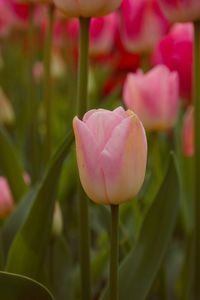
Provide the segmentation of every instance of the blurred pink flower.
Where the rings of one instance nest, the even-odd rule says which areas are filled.
[[[158,0],[123,0],[121,7],[121,24],[120,24],[122,39],[126,48],[130,51],[141,52],[148,52],[152,50],[155,45],[159,40],[167,31],[169,27],[169,23],[162,13],[158,4]]]
[[[7,217],[7,216],[12,210],[14,206],[14,203],[12,195],[7,181],[5,177],[0,176],[0,219]]]
[[[126,81],[124,85],[123,94],[123,99],[125,103],[126,107],[136,112],[136,113],[143,123],[147,130],[159,130],[157,131],[167,130],[173,127],[176,120],[177,113],[179,105],[179,91],[178,76],[177,72],[171,72],[166,66],[160,65],[151,70],[145,74],[141,71],[138,71],[135,75],[134,73],[128,74]]]
[[[90,52],[95,55],[109,53],[114,45],[115,38],[117,26],[117,21],[118,17],[116,13],[112,13],[112,14],[99,18],[92,18],[90,32],[90,42],[91,40]]]
[[[193,26],[190,22],[186,24],[175,24],[170,31],[168,35],[163,38],[155,49],[153,57],[153,64],[165,64],[170,70],[178,72],[180,81],[180,95],[184,98],[187,103],[190,101],[192,92],[192,74],[193,52]]]
[[[113,111],[109,111],[104,109],[92,110],[85,114],[82,121],[75,117],[73,121],[73,126],[75,134],[77,158],[80,178],[83,187],[90,199],[97,203],[106,204],[119,204],[129,200],[137,194],[142,186],[145,174],[147,157],[147,144],[145,132],[142,124],[136,115],[130,111],[125,111],[121,106]]]
[[[109,53],[114,45],[115,38],[117,27],[117,23],[118,15],[115,13],[113,13],[103,17],[93,18],[91,19],[90,32],[90,53],[93,55],[100,55]],[[73,19],[68,22],[67,27],[67,31],[72,41],[77,42],[79,34],[79,24],[78,19]]]
[[[13,16],[11,11],[10,8],[9,2],[6,0],[0,0],[0,37],[6,37],[10,32],[12,28],[13,22]]]
[[[185,156],[189,157],[194,155],[194,123],[193,125],[194,110],[192,106],[189,106],[187,110],[184,117],[183,128],[182,136],[183,146],[183,152]]]
[[[187,22],[196,20],[200,20],[200,1],[198,0],[159,0],[159,2],[162,8],[163,8],[163,12],[167,15],[169,19],[175,22]]]

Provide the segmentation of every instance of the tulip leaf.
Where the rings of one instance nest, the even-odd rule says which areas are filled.
[[[53,296],[52,295],[48,290],[48,289],[39,283],[27,277],[5,272],[0,272],[0,291],[1,299],[8,300],[54,300]]]
[[[179,180],[174,157],[171,157],[168,169],[165,178],[157,195],[146,215],[143,222],[138,240],[134,248],[123,261],[119,270],[119,300],[130,300],[135,299],[140,300],[144,300],[148,293],[159,269],[168,247],[169,242],[172,236],[176,222],[178,209],[180,191],[179,184]],[[108,289],[101,299],[108,299]]]
[[[27,187],[24,180],[23,175],[23,169],[18,158],[16,154],[16,149],[15,149],[6,133],[1,127],[0,130],[0,168],[3,173],[7,178],[14,198],[16,202],[20,200],[27,190]]]
[[[3,225],[1,229],[1,238],[2,246],[3,256],[4,264],[10,247],[10,246],[17,232],[21,226],[29,212],[32,204],[37,192],[37,187],[34,187],[33,189],[24,196],[13,212],[8,218]]]
[[[8,256],[6,270],[10,272],[25,275],[34,278],[38,278],[39,273],[44,257],[47,245],[50,237],[51,231],[52,220],[60,172],[65,158],[69,151],[73,138],[71,132],[64,140],[64,141],[55,154],[43,179],[33,200],[33,203],[29,213],[17,234],[11,246]]]

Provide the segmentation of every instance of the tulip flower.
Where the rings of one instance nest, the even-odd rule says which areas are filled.
[[[200,1],[198,0],[159,0],[159,2],[162,8],[163,8],[163,12],[167,15],[169,19],[175,22],[187,22],[191,21],[200,20]]]
[[[183,132],[182,136],[183,144],[183,152],[185,156],[190,157],[194,155],[194,123],[193,125],[194,112],[193,107],[189,107],[186,112],[184,117],[183,126]]]
[[[123,97],[125,104],[129,109],[134,110],[143,123],[147,130],[156,130],[158,131],[167,130],[173,127],[176,119],[178,109],[179,97],[179,87],[178,76],[177,72],[171,72],[166,66],[160,65],[151,70],[145,74],[141,71],[138,71],[136,74],[132,73],[128,74],[126,81],[124,85],[123,93]]]
[[[118,15],[115,13],[113,13],[106,16],[91,19],[90,28],[90,54],[95,56],[96,55],[104,55],[109,53],[114,45],[117,26]],[[70,20],[67,25],[67,31],[72,41],[75,40],[75,42],[77,42],[79,33],[79,23],[77,18]]]
[[[129,51],[142,52],[150,52],[155,45],[166,32],[169,26],[169,22],[163,14],[158,4],[157,0],[123,0],[121,8],[121,14],[122,18],[120,26],[122,38],[124,42],[125,46]]]
[[[153,55],[153,64],[163,64],[167,66],[170,70],[178,72],[180,83],[180,94],[184,99],[187,103],[190,102],[192,91],[192,73],[193,51],[193,26],[190,22],[186,24],[175,24],[170,31],[169,34],[162,39],[156,48]]]
[[[147,157],[147,144],[145,132],[142,124],[136,115],[131,110],[125,111],[121,106],[113,111],[109,111],[104,109],[91,110],[85,114],[82,121],[76,117],[73,119],[73,126],[75,135],[77,158],[80,178],[83,188],[90,199],[97,203],[106,204],[119,204],[128,200],[135,196],[139,191],[143,183],[145,173]]]
[[[0,0],[0,37],[6,37],[10,32],[12,28],[13,22],[13,17],[12,13],[10,9],[9,3],[4,0]]]
[[[84,17],[101,16],[106,15],[110,13],[116,9],[120,4],[122,0],[82,0],[78,1],[74,0],[53,0],[56,6],[65,13],[66,16],[71,17]]]
[[[6,179],[5,177],[0,176],[0,219],[2,219],[6,217],[12,210],[14,206],[13,202],[14,203],[12,195]]]

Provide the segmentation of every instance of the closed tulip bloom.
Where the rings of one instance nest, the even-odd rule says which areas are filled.
[[[118,19],[117,13],[113,13],[106,16],[99,18],[92,18],[91,22],[90,31],[90,52],[92,55],[107,54],[109,53],[114,45],[117,27]]]
[[[132,73],[128,74],[127,78],[124,85],[123,94],[123,99],[125,104],[128,109],[134,110],[143,123],[145,128],[150,131],[154,130],[159,131],[167,130],[173,127],[176,119],[178,109],[179,99],[179,85],[178,76],[177,72],[171,72],[166,66],[160,65],[151,70],[145,74],[141,71],[139,71],[135,74]]]
[[[112,49],[113,48],[116,36],[118,21],[118,17],[117,13],[112,13],[110,14],[102,17],[94,18],[91,19],[90,30],[90,54],[95,56],[96,55],[101,55],[108,54]],[[77,18],[74,18],[69,20],[67,26],[67,31],[72,41],[74,41],[74,39],[77,44],[79,33],[79,23]]]
[[[169,27],[169,22],[163,14],[158,4],[158,0],[123,0],[121,8],[121,19],[120,30],[123,42],[128,51],[143,52],[148,52],[152,50],[155,45],[166,32]]]
[[[183,143],[183,152],[185,156],[190,157],[194,155],[194,123],[193,125],[194,119],[193,121],[194,115],[194,111],[193,107],[189,107],[186,112],[184,117],[183,126],[183,133],[182,137]]]
[[[167,66],[170,70],[178,72],[180,83],[180,95],[184,98],[185,102],[189,103],[191,99],[192,89],[192,75],[193,53],[193,40],[194,34],[193,27],[192,23],[180,24],[178,23],[173,26],[168,34],[164,37],[160,41],[154,52],[153,59],[153,64],[163,64]]]
[[[0,179],[0,219],[2,219],[6,217],[12,210],[14,206],[13,202],[13,198],[11,194],[9,186],[7,182],[6,178],[1,176]]]
[[[200,1],[198,0],[159,0],[160,4],[163,9],[164,13],[167,15],[169,19],[175,22],[187,22],[196,20],[200,20]]]
[[[145,174],[147,157],[147,144],[145,132],[142,124],[136,115],[131,110],[125,111],[121,106],[113,111],[109,111],[104,109],[91,110],[85,114],[82,121],[75,117],[73,121],[73,126],[75,134],[77,158],[80,178],[83,188],[90,199],[97,203],[106,204],[119,204],[129,200],[137,194],[142,186]]]
[[[80,1],[74,0],[53,0],[56,6],[61,10],[62,10],[65,15],[69,17],[84,17],[101,16],[106,15],[110,13],[116,9],[120,4],[122,0],[78,0]]]

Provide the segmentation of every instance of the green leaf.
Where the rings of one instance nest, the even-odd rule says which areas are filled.
[[[9,252],[6,270],[10,272],[25,275],[33,278],[37,278],[39,274],[49,240],[51,232],[51,227],[58,183],[62,165],[70,148],[73,138],[71,132],[64,140],[64,141],[54,156],[48,169],[39,187],[34,199],[30,212],[21,228],[18,232]]]
[[[39,283],[27,277],[21,276],[14,274],[4,272],[0,272],[0,291],[1,299],[8,300],[54,300],[53,295],[48,291],[49,290]]]
[[[16,208],[3,225],[1,229],[1,239],[3,255],[4,265],[7,258],[7,255],[14,238],[29,212],[34,199],[38,190],[37,187],[36,187],[26,194],[17,206]]]
[[[165,178],[157,195],[152,205],[146,215],[140,232],[140,235],[134,249],[129,254],[121,264],[119,272],[119,300],[130,300],[135,299],[140,300],[144,300],[148,293],[159,269],[162,261],[166,253],[170,239],[171,239],[175,225],[177,216],[180,190],[179,187],[179,180],[175,164],[174,158],[171,158],[169,166]],[[103,299],[107,299],[107,292],[103,297]]]
[[[20,200],[27,190],[27,187],[24,181],[23,174],[23,169],[18,158],[16,154],[16,151],[5,131],[1,128],[0,129],[0,168],[3,173],[7,178],[14,198],[16,202]]]

